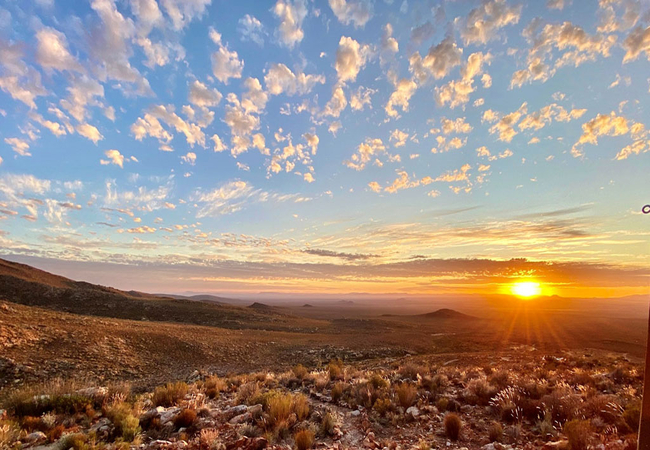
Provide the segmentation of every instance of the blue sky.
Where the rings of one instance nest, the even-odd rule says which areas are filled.
[[[639,213],[647,199],[650,139],[644,102],[649,94],[650,29],[648,3],[623,0],[524,2],[502,0],[437,2],[347,0],[254,2],[155,0],[23,1],[0,1],[0,239],[6,255],[29,257],[31,262],[56,260],[65,274],[126,288],[175,291],[246,292],[269,290],[292,292],[490,292],[520,277],[536,277],[560,294],[611,295],[644,292],[648,273],[647,218]],[[79,269],[78,261],[136,273],[146,267],[165,267],[167,275],[121,281]],[[547,268],[562,263],[563,277]],[[484,262],[480,269],[472,268],[473,258]]]

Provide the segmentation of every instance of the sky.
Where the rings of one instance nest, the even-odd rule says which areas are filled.
[[[614,297],[648,292],[650,269],[650,218],[640,211],[649,202],[650,126],[650,2],[629,0],[469,1],[359,0],[220,1],[216,0],[0,0],[0,248],[3,255],[76,278],[122,288],[157,292],[379,294],[499,293],[518,280],[539,281],[548,295]]]

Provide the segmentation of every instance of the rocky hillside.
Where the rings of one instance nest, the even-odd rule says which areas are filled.
[[[635,450],[638,424],[641,380],[639,367],[625,359],[591,354],[568,354],[548,355],[518,351],[497,358],[469,359],[450,364],[441,360],[408,359],[367,369],[334,360],[325,366],[306,368],[301,365],[282,373],[262,372],[221,377],[195,372],[187,382],[168,383],[149,392],[137,393],[124,384],[104,387],[86,387],[69,383],[51,384],[20,389],[5,397],[0,415],[0,448],[51,450],[138,449],[256,450],[267,449],[396,449],[569,450]]]

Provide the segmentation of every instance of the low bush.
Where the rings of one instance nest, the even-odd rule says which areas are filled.
[[[295,377],[301,380],[302,380],[307,377],[309,373],[307,369],[301,364],[296,364],[298,365],[294,366],[292,370]]]
[[[203,383],[203,388],[206,396],[212,399],[216,398],[220,393],[227,390],[227,385],[226,381],[216,376],[213,376],[206,379]]]
[[[332,359],[328,365],[328,368],[330,380],[340,380],[344,379],[344,366],[342,360],[338,359]]]
[[[396,393],[399,403],[403,408],[407,408],[413,405],[417,398],[417,391],[416,387],[411,384],[407,383],[403,383],[396,387]]]
[[[342,382],[339,382],[334,385],[332,389],[331,394],[332,399],[334,402],[338,402],[342,397],[346,386],[346,384]]]
[[[105,414],[108,419],[114,424],[114,433],[115,437],[121,437],[126,442],[132,442],[137,434],[141,431],[139,424],[139,420],[133,413],[133,408],[128,404],[123,402],[121,403],[117,403],[106,409]]]
[[[588,450],[590,442],[591,426],[589,422],[590,421],[573,419],[565,424],[563,430],[569,442],[569,446],[571,450]]]
[[[501,424],[497,422],[493,422],[490,426],[488,431],[488,435],[490,442],[499,442],[502,440],[503,436],[503,428]]]
[[[183,382],[177,382],[173,383],[169,383],[164,386],[156,388],[153,394],[152,401],[155,406],[160,406],[169,407],[173,406],[187,395],[189,389],[187,384]]]
[[[187,408],[182,410],[174,417],[173,421],[176,428],[187,428],[193,425],[197,417],[196,410]]]

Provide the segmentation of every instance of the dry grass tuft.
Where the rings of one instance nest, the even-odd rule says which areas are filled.
[[[416,387],[411,384],[407,383],[403,383],[396,388],[396,392],[398,399],[400,405],[404,408],[408,408],[414,404],[417,398],[417,391]]]
[[[462,426],[462,422],[459,416],[454,413],[447,413],[444,419],[444,423],[445,433],[448,438],[455,441],[459,439]]]
[[[189,389],[187,384],[183,382],[177,382],[173,383],[169,383],[164,386],[156,388],[153,395],[152,400],[155,406],[160,406],[169,407],[173,406],[187,395]]]
[[[564,434],[568,437],[569,445],[571,450],[586,450],[589,448],[591,431],[591,426],[589,421],[575,419],[568,422],[564,425]]]
[[[306,450],[312,448],[314,441],[314,433],[310,430],[304,429],[297,432],[294,437],[295,442],[297,450]]]
[[[193,425],[196,419],[197,415],[196,410],[187,408],[182,410],[174,417],[173,421],[176,428],[187,428]]]

